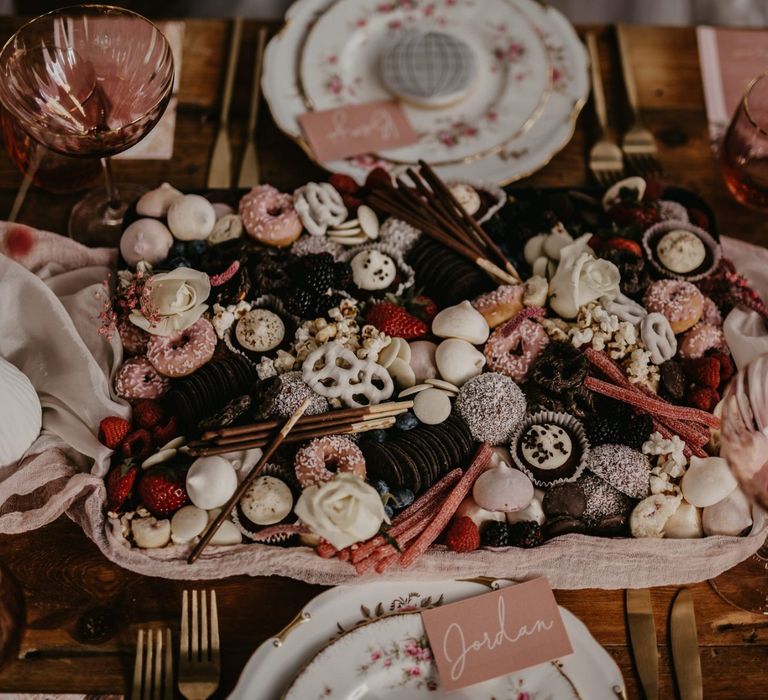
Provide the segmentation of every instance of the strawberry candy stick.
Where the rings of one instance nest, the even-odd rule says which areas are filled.
[[[492,454],[492,447],[484,442],[477,451],[470,465],[445,501],[439,512],[419,536],[400,557],[400,564],[404,569],[413,564],[432,544],[447,525],[463,500],[471,489],[474,483],[483,471]]]

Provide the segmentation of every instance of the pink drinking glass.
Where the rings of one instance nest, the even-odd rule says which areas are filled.
[[[70,236],[87,244],[116,245],[126,207],[144,190],[123,185],[117,186],[112,176],[109,157],[133,146],[153,128],[162,115],[171,96],[174,74],[172,51],[163,34],[146,18],[127,10],[107,5],[79,5],[56,10],[30,21],[13,35],[0,52],[0,102],[34,140],[54,152],[73,157],[102,158],[107,187],[90,193],[74,207],[70,219]]]

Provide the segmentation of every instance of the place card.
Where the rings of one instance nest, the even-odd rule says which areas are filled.
[[[396,148],[414,143],[418,138],[399,103],[394,100],[380,101],[347,106],[326,110],[306,113],[298,117],[301,128],[318,160],[325,162]]]
[[[441,686],[448,692],[508,674],[574,653],[557,604],[548,582],[544,577],[453,603],[425,610],[421,614],[440,677]]]

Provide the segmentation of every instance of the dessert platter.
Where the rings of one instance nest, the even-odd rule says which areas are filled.
[[[571,139],[576,119],[589,93],[588,66],[585,50],[572,25],[556,10],[530,0],[495,0],[483,3],[479,13],[477,0],[384,3],[374,0],[301,0],[290,7],[283,30],[270,42],[265,55],[262,87],[276,124],[316,159],[301,130],[299,118],[307,112],[394,98],[398,99],[419,138],[414,145],[319,164],[331,171],[348,174],[362,184],[370,170],[379,167],[397,175],[421,159],[429,161],[443,178],[508,183],[541,168]]]
[[[183,194],[167,183],[139,198],[121,236],[117,286],[102,329],[119,337],[125,355],[112,380],[115,393],[131,405],[131,416],[104,416],[98,438],[113,452],[104,507],[108,537],[136,561],[160,557],[173,576],[184,576],[187,556],[288,419],[301,407],[305,412],[244,493],[200,560],[207,573],[188,567],[188,575],[217,576],[229,560],[240,573],[277,573],[325,583],[377,576],[493,575],[521,577],[545,572],[556,587],[643,585],[697,580],[748,556],[759,547],[763,516],[751,509],[719,451],[719,403],[733,371],[727,316],[735,306],[768,314],[760,296],[733,270],[707,205],[691,193],[633,176],[606,190],[501,191],[465,181],[446,183],[424,162],[407,180],[376,169],[362,185],[339,173],[284,194],[268,184],[244,191]]]
[[[443,696],[428,645],[424,646],[424,630],[419,613],[423,609],[442,605],[511,585],[508,581],[487,580],[474,581],[408,582],[373,582],[365,586],[338,586],[313,599],[287,628],[262,644],[245,667],[232,698],[248,698],[258,691],[269,697],[313,697],[324,691],[329,696],[347,697],[388,696],[414,698]],[[571,612],[561,607],[561,614],[575,653],[566,657],[459,691],[453,691],[449,697],[524,697],[589,698],[612,700],[623,697],[624,685],[620,670],[610,656]],[[311,684],[314,693],[296,694]],[[369,689],[361,688],[362,672]],[[328,678],[330,669],[336,673]]]

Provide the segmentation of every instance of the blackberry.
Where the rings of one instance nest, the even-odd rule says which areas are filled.
[[[615,444],[622,443],[625,428],[624,424],[610,417],[598,416],[586,421],[585,429],[587,437],[591,446],[596,446],[604,444]]]
[[[507,526],[510,540],[510,545],[525,548],[531,548],[541,545],[544,541],[544,536],[541,528],[537,522],[533,521],[522,521]]]
[[[676,402],[682,401],[684,397],[689,383],[686,379],[682,364],[674,360],[669,360],[661,364],[660,369],[662,395],[671,399]]]
[[[510,537],[509,528],[506,522],[502,521],[489,521],[484,524],[480,531],[481,541],[481,547],[506,547],[510,546]]]
[[[299,258],[290,266],[290,274],[294,283],[300,288],[313,292],[317,295],[325,294],[329,289],[333,287],[336,279],[335,263],[332,256],[326,252],[321,254],[307,255]]]
[[[350,289],[353,283],[353,279],[351,267],[347,262],[336,262],[334,265],[334,282],[333,284],[334,288],[345,290]]]
[[[317,313],[318,301],[317,295],[305,289],[297,289],[289,295],[286,301],[286,307],[289,312],[294,315],[303,318],[315,317]]]
[[[330,294],[323,294],[317,297],[316,298],[316,313],[325,313],[331,309],[338,307],[345,297],[338,293],[332,293]]]

